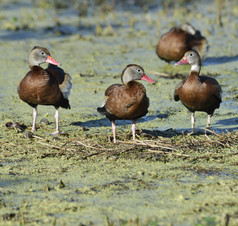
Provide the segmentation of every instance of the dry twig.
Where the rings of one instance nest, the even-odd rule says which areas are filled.
[[[90,149],[101,150],[107,151],[108,150],[115,150],[113,149],[106,148],[100,147],[101,148],[91,146],[89,145],[84,144],[83,142],[77,141],[75,142],[81,145]]]
[[[193,156],[185,154],[177,153],[176,153],[165,151],[154,150],[148,149],[148,152],[159,153],[165,154],[178,156],[183,157],[191,157],[189,158],[193,157]]]
[[[78,150],[70,148],[59,146],[53,145],[45,143],[38,141],[37,143],[50,147],[56,149],[63,150],[76,151]]]

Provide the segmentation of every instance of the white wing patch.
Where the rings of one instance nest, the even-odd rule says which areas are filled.
[[[179,27],[182,29],[182,30],[187,32],[191,34],[191,35],[195,35],[196,31],[194,27],[191,25],[187,23],[183,24]]]
[[[65,78],[64,82],[60,85],[59,86],[62,93],[64,97],[64,98],[68,99],[69,95],[70,95],[70,91],[72,87],[72,85],[71,80],[72,80],[71,76],[67,73],[65,73]]]

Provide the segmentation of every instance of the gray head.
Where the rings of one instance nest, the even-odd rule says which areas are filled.
[[[51,57],[50,53],[47,49],[43,47],[35,46],[31,51],[31,52],[28,59],[29,65],[30,67],[35,66],[39,66],[40,64],[48,62],[49,63],[56,65],[60,65],[60,63],[55,60]]]
[[[174,65],[178,65],[189,64],[191,65],[191,71],[195,71],[199,72],[200,70],[201,64],[201,60],[199,55],[197,51],[193,50],[190,50],[185,53],[183,58],[178,62]]]
[[[126,67],[122,72],[121,79],[123,84],[125,85],[129,83],[130,81],[137,80],[144,80],[153,83],[155,82],[145,74],[144,70],[141,66],[134,64],[130,64],[126,66]]]

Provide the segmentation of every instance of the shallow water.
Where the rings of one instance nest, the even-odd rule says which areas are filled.
[[[206,36],[210,45],[207,59],[203,63],[201,74],[215,77],[223,88],[223,102],[212,118],[212,129],[218,133],[237,131],[238,117],[237,58],[238,48],[238,7],[236,1],[226,1],[222,13],[223,27],[218,26],[216,20],[217,7],[213,1],[199,1],[195,3],[185,3],[184,7],[175,7],[166,13],[157,1],[152,1],[150,9],[129,6],[129,10],[121,5],[106,14],[99,10],[94,14],[89,10],[90,16],[80,18],[74,8],[56,10],[50,7],[37,9],[27,1],[20,3],[1,1],[0,24],[0,60],[1,64],[0,79],[0,108],[1,130],[0,141],[4,143],[13,143],[17,153],[8,152],[5,146],[0,159],[1,176],[0,183],[0,224],[5,225],[17,224],[21,222],[43,225],[73,225],[77,223],[103,225],[112,222],[119,225],[137,218],[144,224],[157,221],[159,225],[195,225],[224,224],[228,213],[230,225],[238,223],[237,212],[237,158],[224,161],[203,162],[193,165],[193,163],[179,160],[167,163],[148,161],[136,159],[100,159],[95,158],[83,161],[76,160],[65,155],[54,157],[49,156],[52,150],[26,139],[26,145],[32,152],[24,154],[24,147],[17,147],[22,144],[22,134],[8,131],[4,124],[9,121],[17,121],[28,126],[29,131],[32,124],[32,108],[19,100],[16,90],[17,85],[29,69],[27,62],[28,55],[33,46],[37,45],[47,47],[55,59],[61,62],[63,69],[72,75],[73,86],[70,98],[71,110],[60,109],[60,127],[72,137],[81,136],[79,131],[83,126],[87,129],[86,133],[93,136],[104,133],[111,135],[111,126],[109,121],[97,113],[96,108],[101,105],[105,89],[111,84],[120,82],[120,73],[127,64],[134,63],[141,65],[156,84],[143,83],[150,99],[149,114],[137,121],[137,128],[155,131],[165,131],[174,131],[180,133],[190,130],[190,115],[182,105],[173,101],[173,91],[175,86],[182,78],[169,79],[157,74],[160,73],[188,75],[190,68],[186,66],[176,67],[158,59],[155,53],[155,48],[160,36],[172,26],[184,22],[190,22]],[[45,137],[45,133],[54,131],[54,107],[39,106],[38,123],[41,118],[47,118],[51,125],[38,129],[37,135]],[[206,113],[196,113],[196,129],[202,132],[206,124]],[[117,121],[118,134],[129,133],[131,126],[131,121]],[[210,170],[207,172],[198,172],[198,167]],[[59,189],[60,179],[66,186]],[[47,153],[46,157],[39,157],[42,153]],[[10,217],[10,212],[16,215]]]

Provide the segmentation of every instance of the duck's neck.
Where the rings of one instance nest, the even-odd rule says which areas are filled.
[[[191,65],[191,73],[193,71],[198,73],[199,74],[200,73],[201,65],[196,64],[192,64],[194,65]]]
[[[40,66],[40,64],[31,62],[29,60],[29,66],[31,70],[34,66],[35,67]]]
[[[40,66],[41,62],[37,61],[31,54],[28,59],[28,63],[30,68],[34,67],[35,66]]]
[[[30,71],[37,70],[41,69],[40,65],[30,65],[29,63],[29,68],[32,70]]]
[[[126,87],[127,85],[131,80],[132,82],[132,80],[129,74],[127,73],[126,72],[126,71],[122,74],[121,79],[122,82]]]

